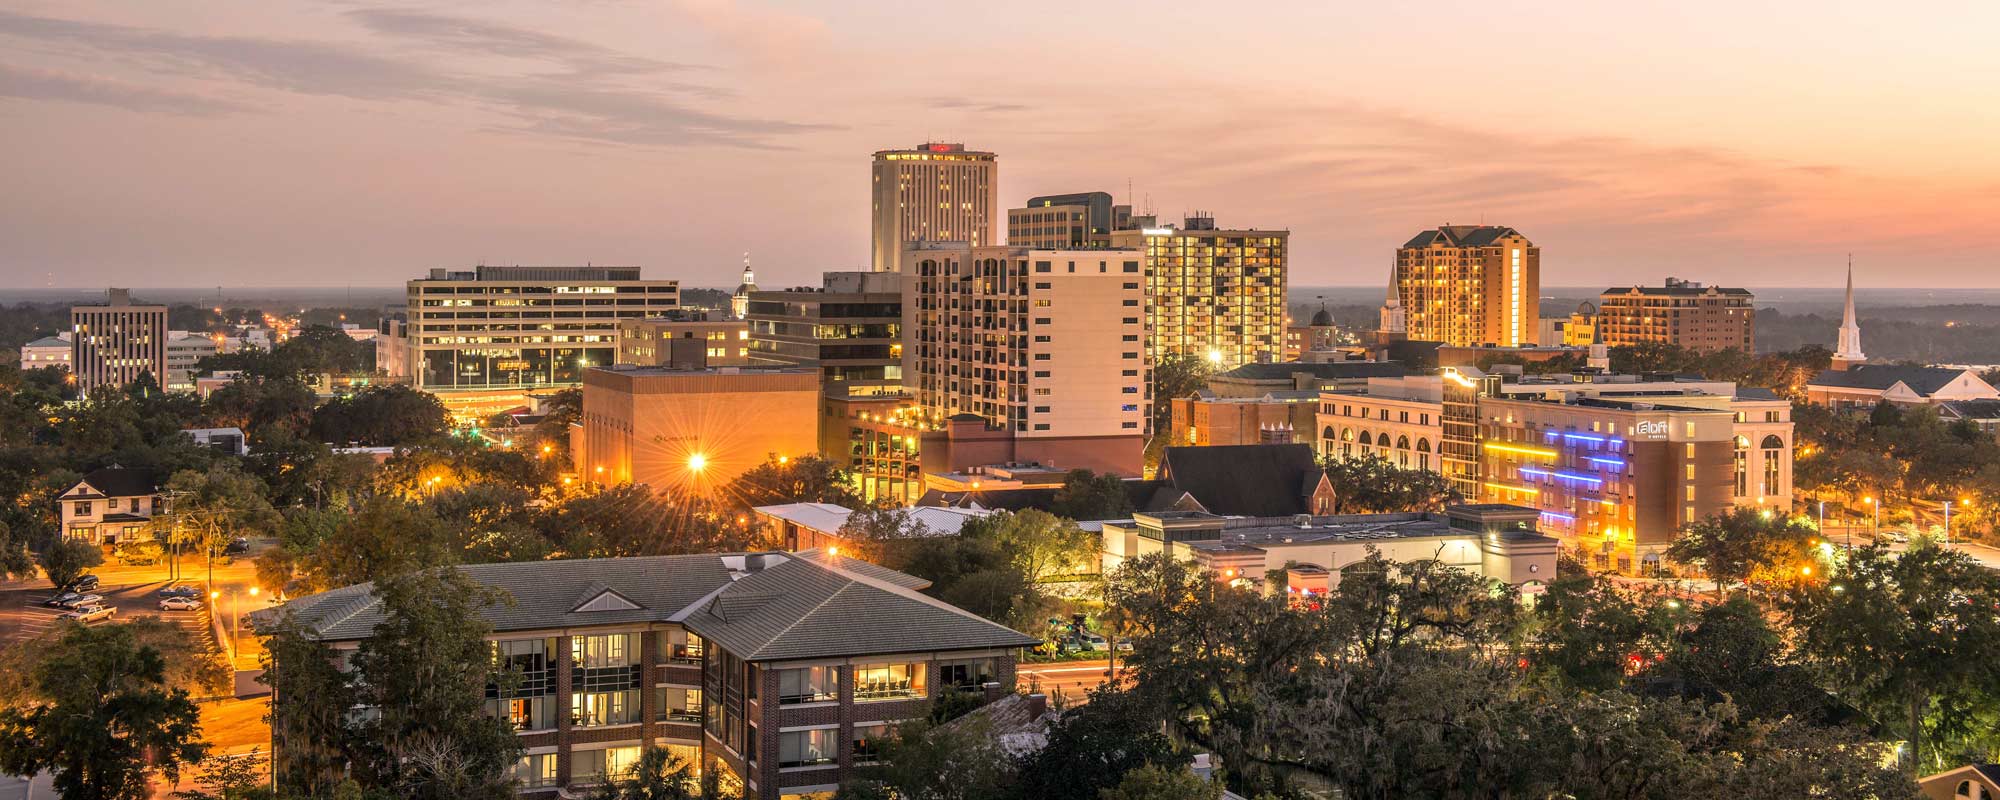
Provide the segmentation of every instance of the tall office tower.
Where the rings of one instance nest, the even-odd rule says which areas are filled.
[[[1443,226],[1417,234],[1397,251],[1394,287],[1405,313],[1407,338],[1457,346],[1498,345],[1508,347],[1539,344],[1539,248],[1514,229],[1501,226]]]
[[[937,421],[963,414],[976,415],[1013,442],[991,462],[1024,461],[1137,475],[1141,466],[1150,367],[1144,343],[1146,290],[1142,254],[1134,250],[1046,250],[937,244],[919,246],[905,254],[903,311],[908,344],[903,353],[905,381],[923,415]]]
[[[1609,289],[1601,294],[1594,334],[1601,343],[1615,347],[1650,343],[1665,344],[1705,353],[1737,348],[1747,354],[1754,352],[1754,296],[1746,289],[1714,287],[1669,277],[1661,287],[1637,286]]]
[[[1130,205],[1114,205],[1112,196],[1105,192],[1087,192],[1029,198],[1025,207],[1008,210],[1008,246],[1044,249],[1085,249],[1110,247],[1111,231],[1127,228],[1132,216]]]
[[[1217,229],[1212,217],[1200,215],[1186,218],[1184,227],[1145,227],[1116,230],[1111,235],[1112,246],[1142,250],[1146,260],[1150,325],[1149,349],[1155,362],[1171,354],[1192,354],[1209,360],[1214,367],[1227,368],[1242,364],[1282,361],[1287,313],[1287,260],[1289,230]]]
[[[108,289],[106,305],[73,306],[71,313],[72,368],[80,392],[86,397],[96,388],[118,389],[146,374],[163,388],[167,382],[167,307],[160,305],[132,305],[128,289]]]
[[[931,142],[914,149],[877,151],[872,158],[872,269],[878,272],[898,271],[897,260],[909,244],[921,242],[963,242],[975,247],[999,243],[993,231],[999,212],[997,162],[995,153],[966,150],[963,144]]]
[[[893,273],[853,272],[824,272],[821,286],[750,292],[746,305],[750,342],[746,355],[751,365],[808,368],[819,371],[829,395],[879,395],[900,393],[902,382],[903,326],[901,276]]]
[[[612,364],[617,356],[619,321],[659,314],[680,307],[677,280],[643,280],[640,267],[558,266],[553,267],[481,266],[469,271],[431,270],[429,277],[407,282],[409,320],[405,326],[409,366],[416,388],[435,393],[455,412],[467,415],[501,411],[520,405],[527,392],[579,386],[586,367]]]

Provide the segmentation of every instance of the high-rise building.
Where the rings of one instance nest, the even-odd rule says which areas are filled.
[[[752,365],[799,367],[819,371],[829,394],[879,395],[899,393],[902,382],[903,326],[901,276],[893,273],[855,272],[825,272],[821,286],[757,291],[748,294],[746,306],[750,340],[747,356]]]
[[[1177,353],[1206,358],[1215,366],[1225,368],[1247,363],[1276,362],[1283,359],[1287,308],[1286,292],[1289,230],[1217,229],[1211,216],[1188,217],[1183,227],[1141,227],[1113,231],[1111,245],[1144,253],[1150,321],[1149,351],[1155,361]]]
[[[128,289],[108,289],[106,305],[73,306],[71,313],[72,368],[80,392],[87,397],[91,391],[101,387],[114,389],[122,387],[144,375],[149,375],[161,387],[167,382],[167,307],[162,305],[133,305]]]
[[[923,415],[937,421],[969,413],[1011,437],[1011,450],[992,462],[1025,461],[1135,475],[1139,473],[1145,421],[1148,417],[1149,362],[1144,341],[1146,287],[1142,252],[1110,249],[1067,251],[937,244],[919,246],[905,254],[903,317],[908,344],[903,353],[905,384]]]
[[[1025,207],[1008,210],[1008,245],[1041,249],[1090,249],[1110,246],[1111,232],[1126,228],[1131,220],[1131,206],[1114,204],[1112,196],[1104,191],[1030,197]]]
[[[429,277],[408,281],[407,364],[417,388],[437,394],[449,406],[464,413],[496,412],[520,405],[526,392],[578,386],[586,369],[616,361],[619,321],[664,313],[679,307],[678,281],[642,279],[640,267],[560,266],[553,267],[481,266],[469,271],[431,270]]]
[[[1612,347],[1646,344],[1665,344],[1707,354],[1733,348],[1748,353],[1754,352],[1754,296],[1746,289],[1714,287],[1669,277],[1661,287],[1636,286],[1609,289],[1601,294],[1594,334],[1596,341]]]
[[[1499,345],[1508,347],[1539,344],[1539,248],[1514,229],[1504,226],[1442,226],[1418,234],[1397,250],[1394,290],[1404,313],[1406,338],[1455,345]]]
[[[877,272],[898,271],[898,259],[909,244],[924,242],[963,242],[975,247],[998,244],[994,229],[999,214],[997,164],[995,153],[967,150],[963,144],[931,142],[909,150],[887,150],[874,153],[872,171],[872,269]]]

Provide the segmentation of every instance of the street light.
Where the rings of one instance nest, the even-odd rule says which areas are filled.
[[[1871,539],[1876,538],[1879,533],[1879,524],[1880,506],[1872,496],[1864,496],[1864,502],[1870,506],[1872,511],[1871,534]]]

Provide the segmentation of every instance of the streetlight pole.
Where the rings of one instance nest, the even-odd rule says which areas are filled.
[[[1950,545],[1950,524],[1952,500],[1945,500],[1943,503],[1943,548],[1949,551]]]

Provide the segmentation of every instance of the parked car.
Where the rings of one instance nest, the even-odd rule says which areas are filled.
[[[226,554],[240,554],[248,551],[250,544],[248,539],[243,537],[235,537],[226,546],[223,551]]]
[[[103,604],[104,599],[101,595],[93,594],[80,594],[65,600],[59,606],[66,609],[77,609],[82,607]]]
[[[64,591],[51,596],[43,601],[43,605],[49,607],[66,607],[65,604],[82,597],[82,593]]]
[[[158,594],[163,597],[176,597],[199,598],[203,592],[197,587],[186,584],[174,584],[158,590]]]
[[[97,590],[100,585],[100,579],[95,574],[85,574],[72,583],[69,589],[76,592],[91,592]]]
[[[1905,532],[1899,531],[1889,531],[1881,534],[1881,538],[1900,544],[1908,544],[1911,538]]]
[[[193,597],[179,596],[174,596],[160,600],[158,604],[159,609],[163,611],[196,611],[202,608],[202,601]]]
[[[62,614],[60,618],[73,620],[87,624],[93,622],[107,620],[116,614],[116,609],[108,606],[92,604],[82,606]]]
[[[1108,651],[1109,647],[1107,640],[1102,636],[1093,632],[1084,631],[1078,633],[1076,637],[1079,641],[1080,645],[1079,649],[1085,651]]]

